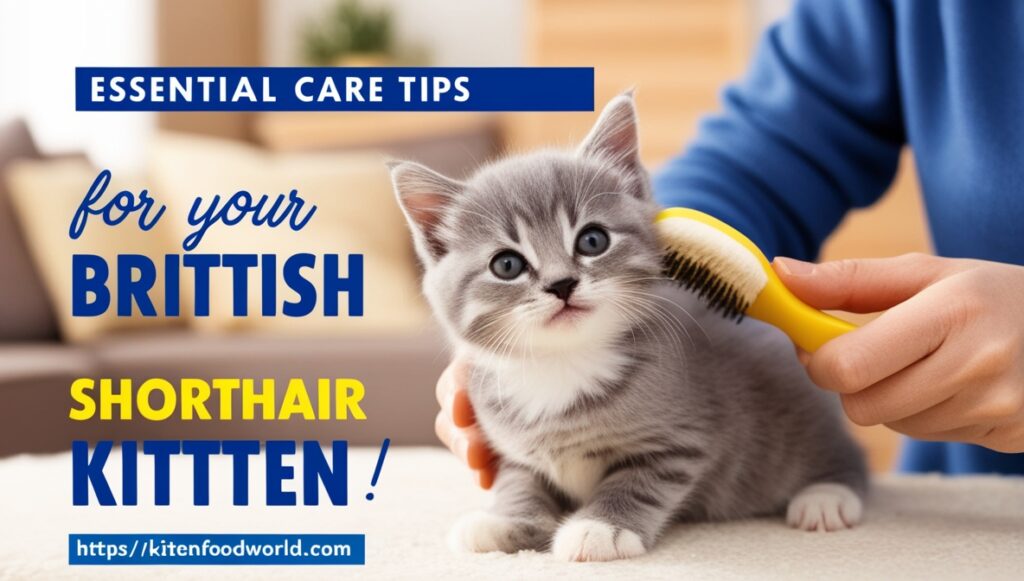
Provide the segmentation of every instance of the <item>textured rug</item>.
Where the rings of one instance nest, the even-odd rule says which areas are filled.
[[[178,458],[172,462],[172,506],[152,507],[152,478],[145,475],[149,465],[140,460],[139,507],[73,507],[71,500],[71,455],[23,456],[0,460],[0,579],[248,579],[259,578],[286,579],[524,579],[528,578],[591,579],[1024,579],[1024,479],[985,477],[882,477],[875,482],[865,522],[855,530],[830,534],[797,532],[786,528],[780,519],[676,527],[647,555],[633,560],[608,563],[562,563],[543,553],[454,555],[445,546],[446,531],[462,513],[488,505],[488,494],[473,487],[469,473],[444,451],[424,448],[391,448],[371,501],[365,500],[378,450],[351,449],[349,463],[349,507],[265,507],[260,468],[252,465],[251,507],[231,507],[230,458],[214,456],[211,466],[211,507],[191,506],[191,460]],[[68,566],[68,533],[119,533],[366,533],[366,566]],[[108,475],[121,461],[112,455]]]

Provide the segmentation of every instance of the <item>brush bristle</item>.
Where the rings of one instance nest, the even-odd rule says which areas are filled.
[[[667,218],[656,222],[659,238],[664,248],[663,271],[667,277],[677,282],[680,286],[694,292],[707,303],[711,310],[718,312],[728,319],[742,320],[747,310],[767,283],[768,279],[758,259],[739,243],[713,227],[687,218]]]

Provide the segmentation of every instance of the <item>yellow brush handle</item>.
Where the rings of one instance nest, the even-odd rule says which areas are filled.
[[[773,325],[787,334],[796,345],[805,351],[813,353],[826,342],[857,327],[853,324],[830,315],[814,308],[799,300],[782,282],[770,266],[765,269],[770,281],[747,310],[747,315]]]
[[[686,208],[666,208],[659,213],[655,221],[670,218],[683,218],[696,221],[714,228],[727,235],[756,256],[768,279],[767,284],[747,310],[746,315],[771,324],[786,333],[797,346],[808,352],[813,352],[826,342],[857,327],[851,323],[829,315],[806,304],[796,297],[781,281],[763,253],[753,242],[739,231],[718,219],[698,211]]]

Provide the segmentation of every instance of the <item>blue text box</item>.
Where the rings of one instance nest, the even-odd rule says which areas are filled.
[[[365,565],[365,537],[361,534],[70,534],[68,564],[73,565]]]
[[[592,111],[594,107],[594,69],[586,67],[513,67],[501,68],[379,67],[373,68],[301,67],[77,67],[76,72],[76,110],[81,111]]]

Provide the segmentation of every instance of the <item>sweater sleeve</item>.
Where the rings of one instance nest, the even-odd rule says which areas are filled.
[[[721,112],[703,120],[697,137],[681,155],[672,159],[654,175],[654,193],[663,206],[686,206],[712,214],[747,234],[768,256],[785,255],[806,259],[815,258],[820,246],[851,208],[870,205],[882,195],[894,177],[904,137],[896,64],[892,7],[884,0],[798,0],[790,14],[765,32],[747,75],[723,91]]]

